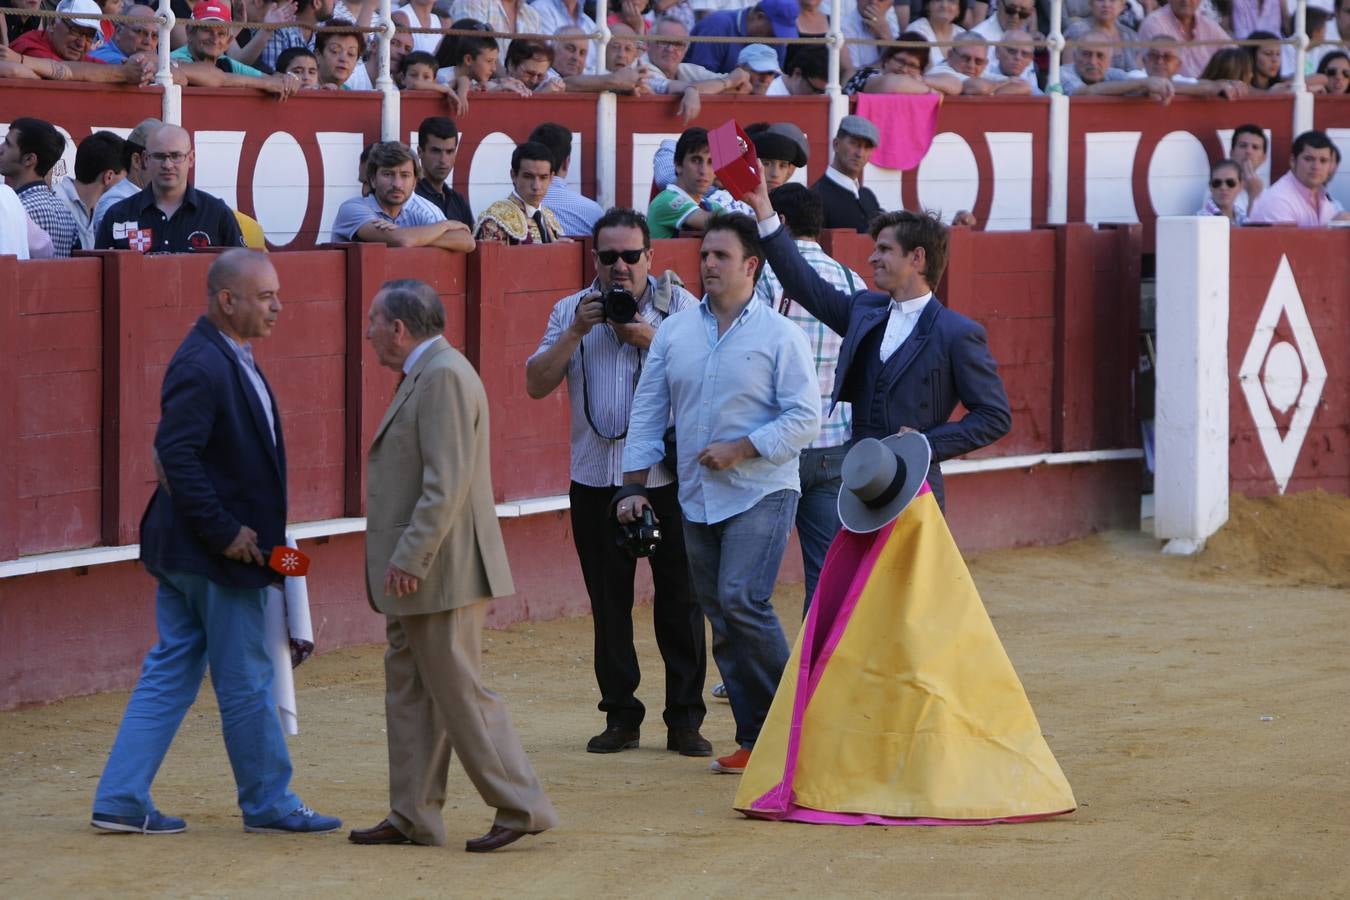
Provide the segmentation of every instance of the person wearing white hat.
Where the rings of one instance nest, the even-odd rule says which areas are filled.
[[[88,54],[98,40],[100,31],[102,10],[95,0],[63,0],[56,6],[56,12],[72,14],[70,18],[60,18],[51,20],[45,31],[29,31],[11,44],[11,50],[24,56],[71,62],[99,62]],[[78,18],[77,15],[92,16],[92,18]]]

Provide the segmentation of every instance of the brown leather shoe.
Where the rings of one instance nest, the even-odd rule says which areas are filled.
[[[465,848],[466,852],[482,853],[496,850],[513,843],[528,834],[536,834],[540,832],[531,832],[521,831],[494,824],[486,834],[478,838],[466,841]]]
[[[390,823],[387,818],[375,826],[367,829],[353,829],[349,834],[349,841],[356,844],[373,845],[415,843]]]

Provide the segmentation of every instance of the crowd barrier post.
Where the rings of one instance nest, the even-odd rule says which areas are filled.
[[[1063,0],[1052,0],[1050,10],[1050,33],[1047,40],[1049,52],[1049,65],[1046,83],[1049,102],[1048,111],[1048,139],[1047,154],[1048,172],[1047,223],[1052,225],[1068,223],[1067,209],[1069,174],[1069,123],[1070,107],[1068,98],[1059,87],[1060,81],[1061,58],[1065,42],[1062,31]]]
[[[829,63],[827,94],[829,106],[829,136],[831,140],[837,132],[840,121],[849,113],[849,98],[842,93],[840,81],[841,63],[841,55],[844,45],[844,38],[841,27],[842,7],[842,0],[832,0],[831,5],[828,52]]]
[[[170,0],[160,0],[157,14],[165,20],[158,26],[157,71],[154,82],[163,89],[161,120],[168,124],[181,125],[182,119],[181,101],[182,97],[181,87],[173,82],[171,67],[171,33],[176,24],[176,17],[172,10]]]
[[[595,162],[597,203],[603,208],[610,208],[616,204],[618,176],[616,155],[618,143],[618,110],[617,95],[609,90],[597,94],[596,114],[597,118]],[[606,65],[607,48],[612,36],[608,23],[609,0],[597,0],[596,11],[596,21],[600,36],[596,44],[599,68],[603,71]]]
[[[395,30],[395,25],[392,20],[391,0],[380,0],[379,13],[383,29],[378,36],[378,73],[375,86],[382,94],[380,135],[382,141],[391,141],[400,140],[400,91],[394,83],[390,71],[390,43]]]
[[[1292,82],[1294,103],[1292,135],[1296,136],[1314,127],[1314,97],[1306,88],[1306,63],[1309,40],[1306,31],[1307,0],[1298,0],[1294,14],[1294,28],[1295,68]]]
[[[1157,301],[1158,315],[1155,498],[1155,537],[1168,541],[1162,552],[1172,555],[1191,555],[1202,551],[1206,540],[1228,520],[1229,442],[1228,354],[1230,225],[1225,217],[1159,217],[1157,225]]]

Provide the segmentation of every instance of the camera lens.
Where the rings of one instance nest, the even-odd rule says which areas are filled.
[[[631,323],[637,318],[638,304],[636,299],[631,292],[619,287],[611,287],[603,296],[604,311],[606,319],[612,322],[623,324]]]

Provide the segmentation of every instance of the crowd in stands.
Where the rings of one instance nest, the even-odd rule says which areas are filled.
[[[594,12],[576,0],[416,0],[395,10],[389,61],[397,88],[443,93],[451,115],[466,109],[474,92],[614,92],[670,96],[686,122],[698,113],[701,95],[723,93],[780,96],[822,94],[828,85],[828,52],[822,44],[758,44],[760,38],[820,37],[830,26],[821,0],[761,0],[757,3],[626,0],[610,8],[611,39],[602,57],[593,38]],[[1047,86],[1035,52],[1047,16],[1043,0],[920,0],[892,5],[880,0],[846,0],[842,30],[852,41],[897,38],[914,46],[849,43],[843,56],[847,93],[1038,94],[1048,89],[1090,96],[1146,96],[1165,103],[1178,94],[1238,98],[1253,91],[1289,91],[1295,56],[1277,42],[1293,25],[1286,7],[1273,0],[1173,0],[1156,7],[1148,0],[1070,0],[1065,7],[1069,47],[1058,84]],[[125,139],[100,131],[79,142],[73,173],[52,172],[65,149],[64,137],[46,121],[25,116],[12,121],[0,155],[5,244],[28,256],[68,256],[73,250],[112,247],[162,251],[235,244],[265,245],[258,224],[190,186],[193,150],[187,132],[147,119]],[[342,206],[331,238],[469,250],[477,239],[537,244],[587,234],[604,210],[566,184],[572,137],[563,126],[545,123],[511,156],[513,193],[477,215],[446,182],[457,152],[458,130],[448,117],[424,121],[417,150],[395,143],[376,144],[363,159],[360,194]],[[176,0],[171,73],[179,84],[253,87],[285,99],[300,90],[371,90],[380,69],[371,35],[358,29],[379,25],[376,0],[201,0],[190,8]],[[154,78],[160,34],[148,4],[60,0],[57,17],[5,15],[0,76],[145,84]],[[1227,216],[1233,223],[1286,221],[1315,226],[1346,216],[1324,190],[1340,162],[1340,151],[1322,132],[1309,132],[1297,138],[1288,175],[1266,188],[1257,174],[1267,152],[1265,132],[1245,125],[1233,135],[1232,157],[1215,163],[1203,213]],[[715,185],[706,132],[695,127],[657,151],[650,219],[654,237],[694,233],[715,213],[748,210]],[[836,135],[828,174],[813,187],[824,207],[826,226],[865,229],[880,208],[860,176],[880,137],[871,121],[850,115]],[[1350,91],[1350,54],[1338,43],[1350,30],[1350,0],[1308,9],[1308,89],[1338,93]],[[790,123],[759,123],[750,130],[772,179],[783,183],[807,161],[807,142]],[[740,37],[744,42],[690,44],[689,35]],[[492,30],[553,35],[509,39],[471,33]],[[1229,35],[1271,43],[1223,48]],[[282,26],[272,29],[235,27],[236,20]],[[411,30],[448,28],[470,34],[446,35]],[[128,16],[114,25],[94,17],[102,13]],[[963,210],[952,221],[976,224]],[[42,0],[20,0],[37,11]]]
[[[840,28],[846,39],[840,62],[848,93],[1038,94],[1047,90],[1099,96],[1147,96],[1165,102],[1178,94],[1235,97],[1254,91],[1289,91],[1297,58],[1291,46],[1280,43],[1294,28],[1290,2],[1262,0],[1067,0],[1063,32],[1069,42],[1058,83],[1048,84],[1048,56],[1036,50],[1049,26],[1046,0],[844,0]],[[412,0],[394,11],[390,64],[397,88],[442,92],[452,115],[462,113],[476,91],[505,91],[525,96],[563,91],[669,95],[686,121],[698,113],[700,95],[729,92],[768,95],[821,94],[828,83],[828,53],[822,44],[765,44],[762,39],[823,38],[830,26],[824,0],[622,0],[610,6],[611,42],[600,53],[593,0]],[[380,26],[377,0],[174,0],[173,79],[184,85],[253,87],[285,98],[302,89],[373,90],[378,76],[377,40],[367,29]],[[158,33],[150,0],[59,0],[60,19],[9,13],[0,36],[0,77],[147,84],[154,78]],[[1350,0],[1312,0],[1307,13],[1306,85],[1314,92],[1346,93],[1350,60],[1341,36],[1350,33]],[[421,29],[504,31],[531,36],[514,39],[431,33]],[[102,12],[147,20],[111,23],[94,18]],[[689,43],[689,36],[731,38],[719,43]],[[1224,48],[1231,38],[1270,43]],[[14,0],[20,6],[41,9],[46,0]],[[910,48],[869,42],[890,40],[915,44]],[[1140,41],[1172,43],[1176,46],[1131,46]]]

